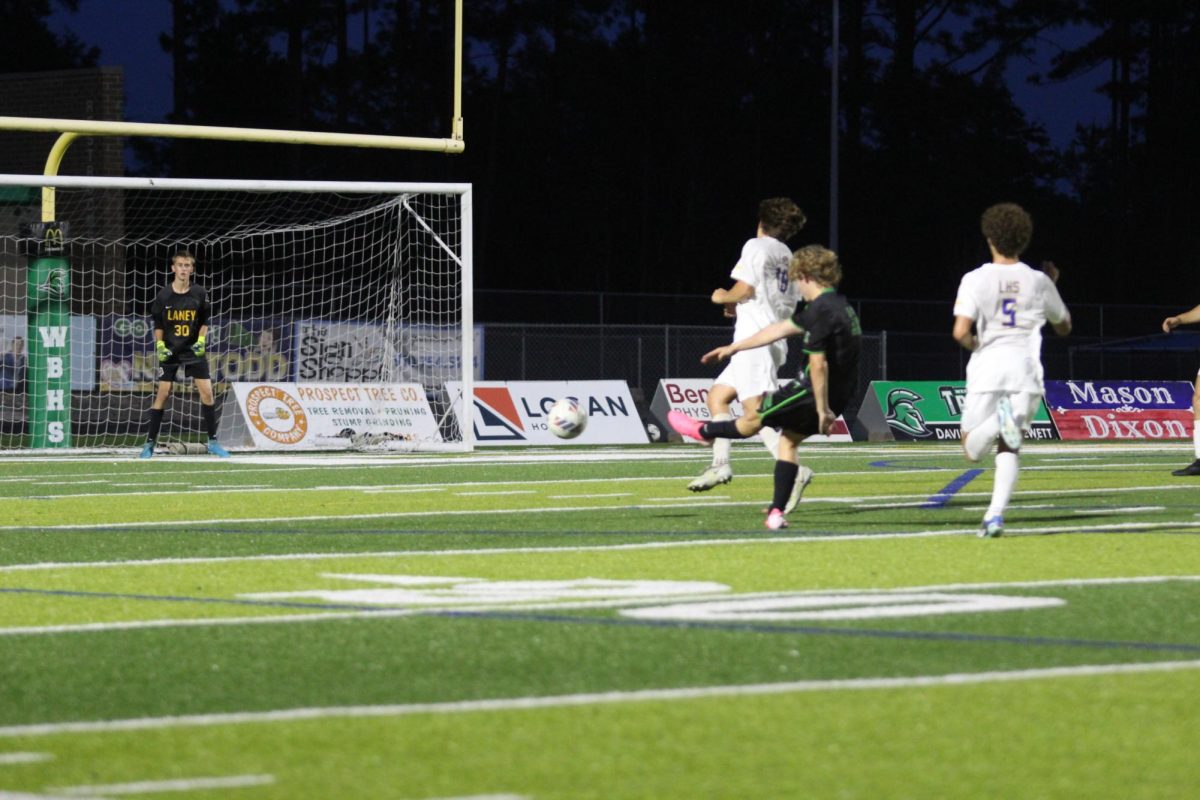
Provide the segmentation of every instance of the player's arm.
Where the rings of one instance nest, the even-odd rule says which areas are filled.
[[[978,347],[978,338],[972,329],[974,321],[971,317],[956,315],[954,321],[952,333],[953,338],[967,351],[972,352]]]
[[[836,416],[830,408],[828,401],[828,377],[829,373],[828,362],[823,352],[808,352],[807,373],[810,380],[819,420],[819,432],[826,435],[831,431],[836,420]]]
[[[1162,331],[1168,333],[1181,325],[1192,324],[1200,321],[1200,304],[1190,310],[1175,316],[1167,317],[1162,324]]]
[[[706,364],[726,360],[735,353],[768,345],[781,339],[801,333],[803,329],[798,326],[789,318],[767,326],[751,336],[733,343],[713,350],[702,356],[701,361]]]
[[[727,289],[718,288],[712,293],[711,300],[714,304],[723,305],[740,303],[751,298],[755,295],[754,287],[742,280],[738,280],[731,288]]]

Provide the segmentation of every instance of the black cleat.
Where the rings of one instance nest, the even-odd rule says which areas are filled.
[[[1200,458],[1198,458],[1188,466],[1178,470],[1173,471],[1171,475],[1178,476],[1200,476]]]

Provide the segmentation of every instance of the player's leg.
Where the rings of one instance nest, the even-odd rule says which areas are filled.
[[[1188,466],[1172,472],[1173,476],[1200,476],[1200,373],[1198,373],[1195,384],[1192,406],[1194,414],[1193,433],[1194,450],[1195,460]]]
[[[963,414],[960,423],[962,447],[966,458],[973,462],[979,461],[990,449],[1000,432],[1001,425],[998,410],[999,394],[991,392],[972,392],[969,386],[964,402]]]
[[[1019,478],[1019,454],[1021,443],[1021,432],[1036,411],[1041,396],[1033,393],[1020,393],[1009,396],[1003,395],[995,400],[1002,433],[999,439],[994,464],[994,479],[992,496],[979,534],[987,539],[1002,535],[1004,526],[1004,515]]]
[[[156,393],[146,420],[146,439],[140,454],[140,458],[147,459],[152,457],[159,433],[166,406],[172,390],[175,370],[164,366],[160,371],[159,379],[157,383]]]
[[[731,442],[729,438],[719,437],[713,440],[713,456],[710,466],[699,476],[688,484],[688,489],[696,492],[705,491],[731,481],[733,476],[730,462]],[[733,420],[729,407],[738,394],[733,386],[721,382],[720,375],[706,397],[711,421],[718,422]]]
[[[816,412],[815,401],[808,390],[793,384],[765,398],[759,418],[763,425],[781,430],[778,455],[774,469],[773,497],[766,521],[767,528],[776,529],[788,526],[784,515],[800,500],[796,490],[799,484],[801,493],[812,476],[812,471],[797,462],[796,448],[799,442],[819,430],[819,418]]]
[[[229,452],[217,442],[218,423],[213,389],[206,360],[197,364],[188,366],[188,373],[193,376],[200,399],[203,421],[208,438],[207,445],[207,452],[222,458],[229,458]]]

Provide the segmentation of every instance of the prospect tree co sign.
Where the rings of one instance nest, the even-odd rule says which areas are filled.
[[[1063,439],[1080,440],[1123,440],[1190,439],[1193,414],[1191,407],[1193,388],[1187,381],[1046,381],[1045,403]]]
[[[960,424],[966,395],[965,383],[961,381],[920,381],[892,382],[876,381],[871,383],[859,412],[859,421],[865,434],[872,440],[891,439],[906,441],[940,441],[959,440],[961,436]],[[1058,439],[1054,424],[1043,405],[1038,408],[1026,437],[1032,439]]]

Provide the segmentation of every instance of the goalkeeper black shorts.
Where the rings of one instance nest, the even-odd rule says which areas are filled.
[[[174,354],[165,361],[161,362],[158,377],[158,381],[177,382],[179,371],[182,367],[185,377],[196,379],[210,379],[210,372],[207,357],[197,357],[190,354],[186,357]]]

